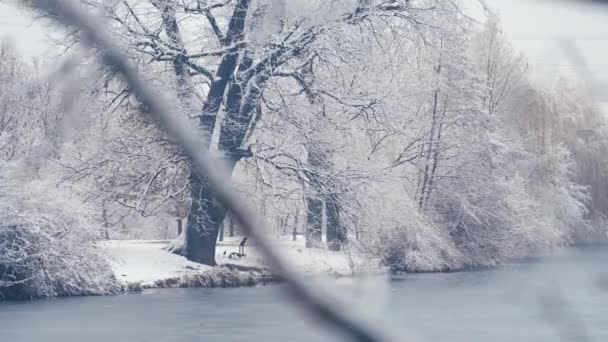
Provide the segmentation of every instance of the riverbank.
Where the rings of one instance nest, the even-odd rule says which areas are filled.
[[[100,247],[106,251],[111,266],[117,279],[126,288],[132,290],[173,287],[233,287],[258,285],[278,281],[277,277],[270,272],[267,264],[254,246],[246,246],[245,257],[230,257],[231,253],[238,251],[239,238],[231,238],[218,243],[216,254],[217,267],[212,267],[192,262],[181,256],[170,253],[164,249],[171,241],[139,240],[114,240],[101,242]],[[315,248],[305,248],[303,239],[296,240],[283,239],[275,241],[275,249],[296,268],[300,274],[312,276],[318,275],[349,276],[353,274],[354,257],[344,252],[336,252]]]

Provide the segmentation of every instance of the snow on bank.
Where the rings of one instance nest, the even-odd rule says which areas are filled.
[[[272,281],[273,277],[267,270],[267,265],[255,247],[248,244],[245,250],[246,256],[241,258],[230,258],[230,253],[238,251],[239,238],[230,238],[218,244],[216,259],[219,267],[210,267],[192,262],[181,256],[170,253],[163,249],[170,241],[136,240],[114,240],[101,242],[100,246],[108,253],[109,261],[118,280],[125,284],[138,284],[143,288],[158,287],[224,287],[253,285]],[[318,274],[351,275],[353,259],[343,252],[334,252],[323,249],[304,248],[304,241],[277,240],[275,244],[278,251],[295,266],[298,272],[310,275]]]
[[[352,275],[353,271],[353,263],[359,260],[344,252],[335,252],[320,248],[305,248],[305,241],[303,237],[299,236],[297,241],[292,241],[290,237],[285,237],[278,240],[274,240],[274,246],[277,251],[296,268],[298,272],[307,275],[326,274],[345,276]],[[245,251],[246,257],[237,259],[229,258],[230,252],[238,252],[238,245],[241,238],[227,238],[226,240],[219,243],[217,249],[216,260],[218,264],[235,264],[245,266],[267,268],[267,264],[255,246],[246,246]]]
[[[100,246],[108,252],[110,265],[114,271],[115,275],[121,282],[130,283],[140,283],[143,285],[151,285],[160,280],[196,274],[210,271],[212,267],[190,262],[186,258],[166,252],[162,249],[167,243],[163,241],[129,240],[112,240],[102,242]]]

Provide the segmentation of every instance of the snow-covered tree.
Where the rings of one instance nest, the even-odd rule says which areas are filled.
[[[1,139],[2,143],[0,158],[0,299],[46,297],[63,295],[100,294],[112,293],[120,290],[105,258],[95,244],[99,238],[101,230],[94,218],[94,209],[85,203],[81,192],[77,189],[59,186],[61,173],[50,160],[57,158],[66,139],[64,113],[57,99],[62,93],[48,82],[40,81],[39,75],[8,46],[3,46],[0,52],[0,86],[3,90],[0,100]]]

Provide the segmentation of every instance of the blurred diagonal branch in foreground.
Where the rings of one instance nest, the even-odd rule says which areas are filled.
[[[39,0],[33,2],[33,6],[52,15],[64,25],[72,25],[80,29],[82,36],[90,46],[95,46],[103,51],[102,57],[104,63],[117,69],[122,75],[138,98],[155,118],[158,124],[184,151],[191,159],[195,171],[206,178],[215,190],[216,197],[242,226],[246,233],[257,242],[259,248],[275,272],[288,284],[287,289],[293,300],[321,321],[338,330],[355,341],[378,341],[383,340],[370,330],[362,320],[350,315],[345,311],[339,311],[325,300],[319,293],[308,288],[274,250],[271,245],[264,237],[260,227],[262,221],[257,214],[246,206],[229,184],[221,161],[209,155],[208,149],[201,145],[196,133],[188,124],[185,118],[170,114],[171,109],[139,76],[137,72],[130,64],[128,59],[104,32],[98,19],[84,12],[73,4],[62,0]]]

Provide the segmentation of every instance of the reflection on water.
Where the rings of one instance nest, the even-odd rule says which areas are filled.
[[[370,318],[408,340],[433,341],[555,341],[560,339],[571,341],[608,341],[608,295],[604,265],[608,263],[608,248],[593,247],[567,250],[541,261],[513,264],[494,270],[444,274],[427,274],[407,275],[389,283],[377,278],[335,281],[331,290],[365,311]],[[335,338],[286,302],[275,285],[260,288],[150,290],[141,294],[104,297],[87,297],[28,302],[0,303],[0,341],[59,341],[66,342],[97,341],[101,342],[178,341],[335,341]]]

